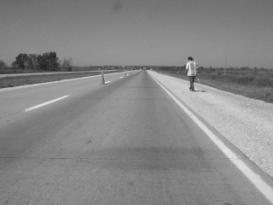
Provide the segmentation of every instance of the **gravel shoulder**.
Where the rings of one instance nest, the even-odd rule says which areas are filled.
[[[189,92],[188,88],[189,86],[187,81],[173,77],[149,71],[150,74],[162,83],[195,112],[203,118],[222,135],[234,145],[238,148],[251,160],[272,177],[273,177],[273,104],[262,101],[249,98],[223,91],[204,85],[196,83],[197,92]]]

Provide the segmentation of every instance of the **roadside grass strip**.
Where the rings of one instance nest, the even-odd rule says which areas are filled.
[[[58,98],[45,102],[38,105],[33,106],[25,109],[25,112],[27,112],[40,108],[56,102],[64,99],[70,96],[68,95],[64,95],[66,96],[61,96],[63,97]]]
[[[264,180],[263,180],[261,176],[254,171],[235,153],[220,140],[220,138],[215,135],[211,129],[210,129],[189,110],[186,106],[181,103],[179,99],[164,86],[160,81],[156,79],[152,75],[152,77],[159,86],[170,96],[172,100],[174,100],[177,105],[194,121],[202,130],[213,142],[227,157],[248,179],[273,205],[273,188]]]
[[[53,81],[38,83],[33,84],[21,85],[13,87],[10,87],[0,88],[0,92],[16,90],[21,89],[27,88],[38,87],[47,85],[60,84],[58,83],[70,82],[75,81],[88,79],[102,76],[100,74],[98,75],[89,76],[83,77],[78,77],[69,79],[65,79]]]
[[[76,77],[65,79],[65,78],[60,80],[56,80],[45,82],[39,82],[32,84],[28,84],[20,85],[12,87],[3,87],[2,89],[0,85],[0,93],[3,92],[7,91],[11,91],[25,88],[38,87],[48,85],[50,85],[62,83],[76,81],[80,80],[84,80],[94,78],[98,78],[102,75],[101,74],[97,74],[97,75],[86,76]],[[104,73],[108,75],[111,74],[119,74],[119,72],[114,72],[112,73]],[[44,76],[46,77],[50,76],[48,75]]]

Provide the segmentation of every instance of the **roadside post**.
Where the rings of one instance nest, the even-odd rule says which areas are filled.
[[[104,86],[105,82],[104,73],[102,69],[101,70],[101,77],[102,83]]]
[[[126,66],[123,67],[124,73],[124,77],[127,77],[127,71],[125,67]]]

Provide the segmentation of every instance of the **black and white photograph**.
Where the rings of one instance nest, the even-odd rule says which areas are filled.
[[[0,205],[273,205],[273,0],[0,0]]]

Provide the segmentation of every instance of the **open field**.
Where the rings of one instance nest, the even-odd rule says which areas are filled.
[[[219,80],[224,81],[231,82],[243,85],[251,85],[259,87],[273,87],[273,70],[265,69],[251,69],[245,68],[239,69],[230,68],[226,69],[200,69],[200,76],[214,80]]]
[[[97,71],[101,69],[104,70],[123,70],[124,68],[120,66],[72,66],[69,70],[66,68],[59,68],[59,70],[53,71],[44,70],[40,69],[21,69],[10,67],[0,67],[0,74],[12,74],[19,73],[17,74],[24,73],[35,73],[54,72],[67,72],[92,71]],[[127,67],[130,68],[134,68],[132,67]]]
[[[23,85],[33,84],[46,82],[55,81],[66,79],[76,78],[81,77],[96,75],[100,74],[100,71],[95,71],[97,72],[82,72],[74,73],[76,72],[70,73],[59,73],[48,75],[38,75],[22,76],[6,77],[0,78],[0,88],[11,87]],[[115,72],[117,71],[104,71],[104,73],[110,73]]]
[[[267,69],[250,69],[246,68],[238,69],[230,68],[226,69],[218,68],[220,69],[210,68],[200,68],[199,71],[199,83],[205,84],[227,91],[249,97],[266,101],[267,102],[273,102],[273,70]],[[159,71],[173,76],[184,78],[188,78],[187,77],[184,70],[174,69],[168,69],[164,70],[162,69]]]

